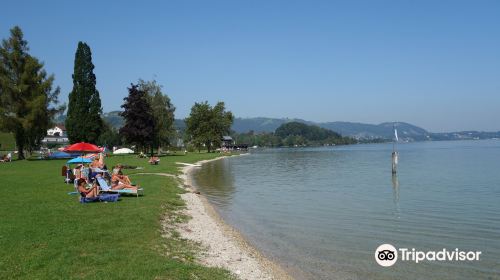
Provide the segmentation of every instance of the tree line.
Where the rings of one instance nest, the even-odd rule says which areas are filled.
[[[29,53],[28,44],[20,27],[16,26],[10,30],[10,37],[2,40],[0,48],[0,131],[9,132],[14,135],[19,159],[24,159],[24,150],[30,152],[40,147],[41,141],[46,135],[48,128],[52,127],[56,116],[65,112],[67,107],[65,124],[70,143],[87,142],[105,146],[134,145],[139,150],[151,152],[172,145],[171,141],[176,135],[174,120],[175,108],[168,95],[164,94],[161,86],[155,81],[145,81],[141,79],[128,87],[128,94],[121,106],[123,110],[120,114],[125,120],[124,126],[118,130],[106,123],[102,117],[102,107],[100,94],[97,88],[91,49],[85,42],[79,42],[75,54],[73,74],[73,87],[69,95],[68,105],[59,103],[60,88],[53,85],[55,77],[46,73],[43,63]],[[223,135],[228,134],[234,118],[231,112],[227,111],[223,102],[218,102],[213,108],[207,101],[193,104],[190,115],[186,119],[187,126],[184,140],[198,148],[212,151],[219,146]]]

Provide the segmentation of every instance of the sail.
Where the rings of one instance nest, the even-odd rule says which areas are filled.
[[[397,129],[394,128],[395,140],[397,143],[398,139]]]

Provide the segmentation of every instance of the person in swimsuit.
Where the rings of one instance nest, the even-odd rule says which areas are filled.
[[[148,162],[153,165],[158,165],[160,161],[160,159],[158,157],[154,156],[152,156],[149,160]]]
[[[99,194],[99,189],[96,183],[95,185],[95,182],[91,189],[86,189],[86,180],[82,178],[80,179],[78,179],[77,184],[78,188],[78,192],[80,193],[82,197],[89,198],[97,197]]]
[[[112,181],[111,189],[115,190],[119,190],[123,189],[127,190],[132,190],[137,191],[138,189],[138,187],[129,185],[130,184],[125,184],[119,181],[119,180],[116,180]]]
[[[123,166],[120,164],[118,164],[113,170],[112,178],[111,181],[115,181],[117,180],[124,184],[131,185],[133,185],[132,184],[128,176],[124,175],[122,171]]]
[[[83,177],[82,170],[83,165],[81,164],[79,165],[78,165],[74,168],[73,173],[76,179],[79,179]]]
[[[100,153],[99,156],[98,164],[98,168],[103,169],[107,169],[104,161],[104,154],[102,153]]]

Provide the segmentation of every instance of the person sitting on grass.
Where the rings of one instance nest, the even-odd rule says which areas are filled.
[[[99,194],[99,189],[97,184],[95,182],[91,189],[86,189],[86,180],[82,178],[77,180],[78,191],[82,197],[87,198],[93,198],[98,196]]]
[[[128,190],[132,190],[137,191],[139,187],[134,186],[127,184],[125,184],[121,182],[118,180],[114,180],[111,185],[111,189],[116,190],[124,190],[122,189]]]
[[[154,163],[154,165],[158,165],[158,164],[160,160],[157,156],[152,156],[149,160],[148,162],[153,165]]]
[[[119,164],[113,168],[112,181],[118,180],[119,181],[122,183],[129,185],[133,185],[132,184],[128,176],[124,175],[122,171],[123,167],[121,164]]]

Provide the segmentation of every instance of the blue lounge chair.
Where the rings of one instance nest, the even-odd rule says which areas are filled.
[[[101,191],[106,192],[122,194],[132,194],[138,196],[140,192],[143,196],[143,188],[140,188],[136,190],[127,189],[115,190],[110,187],[104,179],[100,176],[99,176],[97,177],[96,178],[98,183],[101,189]]]

